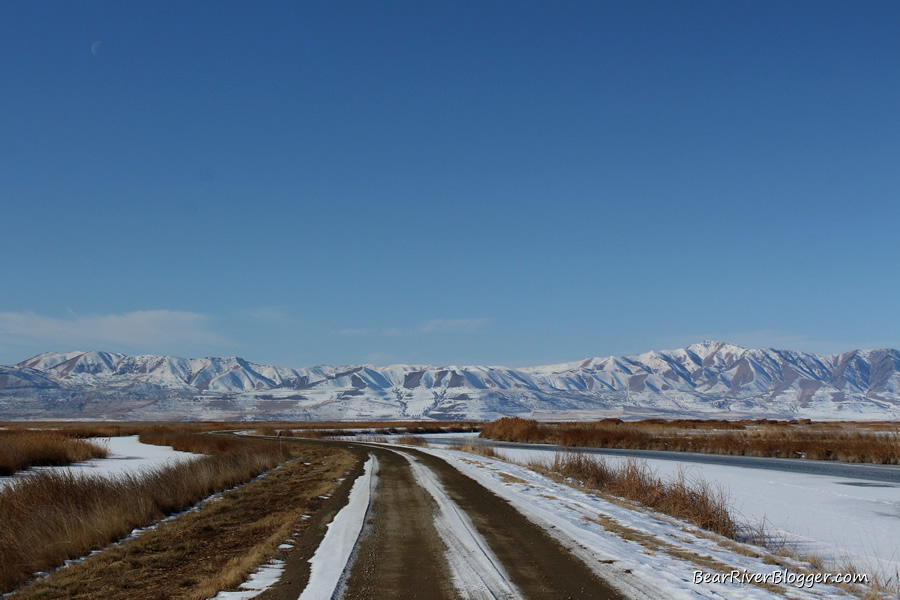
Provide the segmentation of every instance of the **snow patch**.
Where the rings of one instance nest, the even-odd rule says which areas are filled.
[[[328,526],[328,531],[310,561],[311,566],[310,581],[298,600],[321,600],[335,598],[349,569],[351,556],[359,538],[368,513],[377,479],[378,463],[377,458],[371,454],[364,466],[364,471],[354,483],[351,489],[348,502]]]
[[[279,581],[284,571],[285,565],[283,561],[277,560],[273,560],[261,567],[246,580],[239,585],[239,590],[235,591],[221,591],[214,598],[214,600],[248,600],[257,596],[271,587]]]

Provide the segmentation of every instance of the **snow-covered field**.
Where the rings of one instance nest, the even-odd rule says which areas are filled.
[[[745,522],[753,526],[764,525],[766,533],[783,540],[802,554],[817,555],[831,565],[853,564],[865,572],[896,575],[900,567],[900,489],[894,485],[814,475],[790,473],[758,469],[650,459],[646,459],[647,465],[663,479],[675,478],[682,471],[691,479],[701,479],[721,486],[732,501],[736,514]],[[526,463],[530,460],[552,458],[554,451],[540,451],[503,448],[496,450],[498,454],[510,460]],[[604,456],[610,464],[625,463],[626,457]]]
[[[145,444],[138,441],[138,435],[130,436],[95,439],[91,441],[105,444],[109,451],[108,457],[104,459],[95,459],[62,467],[38,467],[20,472],[11,477],[0,477],[0,489],[6,486],[9,482],[30,472],[45,470],[66,470],[73,473],[96,474],[110,477],[125,473],[135,473],[159,467],[179,461],[196,459],[198,455],[174,450],[170,447]]]

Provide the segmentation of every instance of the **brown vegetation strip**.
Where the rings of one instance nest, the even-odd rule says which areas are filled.
[[[254,428],[259,435],[270,436],[316,438],[351,435],[363,430],[369,434],[383,435],[400,433],[419,434],[450,432],[472,432],[480,430],[481,423],[475,422],[445,421],[372,421],[350,422],[269,421],[265,422],[254,422]],[[25,422],[9,421],[0,423],[0,429],[19,431],[36,429],[53,430],[70,437],[111,437],[142,434],[154,430],[176,430],[182,433],[196,433],[247,429],[247,422],[218,421],[173,423],[169,422],[71,422],[33,421]]]
[[[71,437],[85,438],[90,437],[114,437],[136,435],[149,430],[163,428],[195,433],[240,428],[246,428],[246,423],[206,422],[177,423],[171,422],[134,422],[126,421],[116,422],[104,421],[94,422],[86,421],[72,422],[38,421],[16,422],[0,422],[3,429],[17,431],[38,429],[58,432]]]
[[[297,458],[250,484],[227,492],[218,501],[206,503],[197,510],[184,514],[137,538],[112,547],[77,564],[61,570],[16,594],[17,599],[48,599],[52,598],[126,600],[191,599],[208,598],[221,589],[234,589],[260,563],[279,552],[277,547],[288,538],[302,538],[313,521],[302,516],[315,514],[328,501],[327,497],[340,485],[340,481],[357,462],[353,454],[341,449],[290,444],[291,450]]]
[[[652,420],[629,422],[613,419],[583,423],[544,423],[518,418],[503,418],[483,426],[481,437],[504,441],[553,444],[561,446],[680,451],[749,456],[834,460],[859,463],[900,464],[900,435],[896,424],[832,423],[815,424],[805,421],[675,421]]]
[[[0,431],[0,476],[8,476],[32,466],[62,466],[95,458],[105,458],[107,454],[106,448],[99,444],[53,431],[23,430]]]
[[[636,502],[660,512],[689,522],[702,528],[732,539],[744,536],[737,521],[732,515],[728,498],[723,489],[711,485],[703,480],[689,480],[683,473],[671,481],[664,481],[653,474],[644,462],[629,459],[619,468],[611,466],[601,457],[588,456],[578,452],[559,452],[552,461],[531,463],[530,467],[545,474],[574,479],[587,489],[601,492]]]
[[[211,449],[223,444],[221,452],[145,473],[108,478],[59,472],[34,473],[12,482],[0,495],[0,592],[6,592],[28,581],[35,572],[52,570],[68,559],[75,559],[122,538],[134,529],[152,524],[164,516],[185,509],[211,494],[241,484],[291,457],[279,444],[233,438],[224,442],[197,440],[197,446]]]
[[[482,427],[480,423],[437,422],[432,423],[413,425],[406,423],[381,423],[378,427],[370,423],[342,423],[340,427],[336,427],[334,423],[304,423],[298,427],[289,423],[261,425],[256,428],[255,433],[262,436],[295,437],[313,439],[326,439],[332,437],[342,437],[376,435],[380,436],[400,434],[413,435],[448,433],[477,432]]]

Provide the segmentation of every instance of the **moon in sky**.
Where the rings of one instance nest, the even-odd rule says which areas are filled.
[[[98,56],[99,55],[99,51],[102,44],[102,41],[96,41],[91,44],[91,51],[94,56]]]

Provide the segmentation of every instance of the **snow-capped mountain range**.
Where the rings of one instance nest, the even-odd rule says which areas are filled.
[[[13,366],[0,366],[0,419],[106,418],[111,419],[381,420],[394,419],[484,420],[513,415],[542,418],[588,418],[608,416],[821,418],[842,419],[894,419],[900,417],[900,352],[892,349],[857,351],[825,356],[785,350],[747,349],[721,342],[707,341],[678,350],[649,352],[629,357],[592,358],[571,363],[527,368],[468,366],[322,366],[294,369],[255,364],[236,357],[191,359],[151,355],[133,356],[104,352],[45,353]]]

